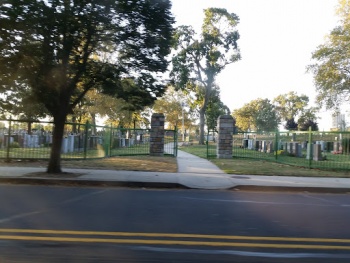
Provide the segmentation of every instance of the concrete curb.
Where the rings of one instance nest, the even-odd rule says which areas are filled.
[[[25,178],[27,177],[18,178],[4,177],[0,179],[0,183],[23,185],[40,185],[76,187],[76,186],[91,187],[120,187],[137,188],[160,189],[183,189],[204,190],[211,191],[215,190],[224,191],[253,191],[257,192],[261,191],[266,192],[300,192],[321,193],[344,194],[350,194],[350,188],[333,188],[321,187],[279,186],[241,185],[239,185],[225,189],[201,189],[189,187],[178,183],[160,182],[145,182],[125,181],[91,180],[62,179],[40,178]]]
[[[48,185],[52,186],[56,185],[61,186],[72,186],[101,187],[117,187],[146,188],[179,189],[191,189],[183,185],[177,183],[155,182],[143,182],[121,181],[114,181],[92,180],[85,180],[67,179],[35,178],[24,178],[26,177],[18,178],[14,178],[4,177],[0,179],[0,183],[13,184],[24,185],[22,184],[33,185]]]
[[[255,191],[276,192],[300,192],[321,193],[325,193],[344,194],[350,194],[350,189],[348,188],[335,188],[321,187],[317,187],[289,186],[270,186],[248,185],[238,185],[231,188],[230,189],[230,190],[239,191]]]

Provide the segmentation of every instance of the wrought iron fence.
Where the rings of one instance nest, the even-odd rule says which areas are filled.
[[[278,131],[267,133],[258,133],[250,132],[233,134],[233,143],[232,154],[233,158],[247,158],[265,160],[292,165],[311,168],[330,169],[338,169],[350,170],[350,132],[332,132],[308,131],[304,132],[300,131]],[[211,158],[216,157],[216,141],[207,139],[207,158]]]
[[[88,123],[83,124],[71,123],[66,123],[62,140],[62,146],[61,155],[62,159],[78,159],[101,158],[115,156],[138,155],[148,155],[150,152],[150,129],[125,129],[108,126],[104,126],[92,125]],[[49,159],[52,142],[53,122],[38,121],[10,120],[0,120],[0,159]],[[165,146],[165,154],[176,156],[177,150],[177,130],[165,130],[165,136],[164,140]]]

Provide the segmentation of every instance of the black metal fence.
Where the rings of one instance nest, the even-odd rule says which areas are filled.
[[[62,146],[61,155],[62,159],[78,159],[101,158],[114,156],[137,155],[148,155],[150,152],[150,129],[126,129],[109,126],[104,126],[92,125],[87,122],[83,124],[75,123],[66,123],[62,140]],[[38,122],[34,121],[10,120],[0,120],[0,159],[49,159],[52,143],[53,123],[42,121]],[[177,148],[177,130],[166,130],[164,139],[165,147],[165,154],[176,156]]]

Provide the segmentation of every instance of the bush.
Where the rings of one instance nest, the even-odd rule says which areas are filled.
[[[12,148],[20,148],[20,146],[18,142],[13,142],[11,143],[10,143],[9,147]]]
[[[278,150],[277,153],[277,155],[281,155],[285,154],[284,150]]]

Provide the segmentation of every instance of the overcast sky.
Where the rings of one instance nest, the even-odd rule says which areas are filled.
[[[311,74],[306,73],[306,66],[310,64],[311,54],[319,45],[324,43],[324,37],[336,26],[338,19],[335,14],[335,9],[339,0],[186,0],[172,0],[173,6],[172,10],[178,25],[192,25],[199,33],[203,18],[203,9],[210,7],[226,8],[230,13],[234,13],[240,17],[240,22],[238,28],[241,37],[238,43],[240,48],[242,57],[240,61],[226,67],[224,71],[218,76],[217,81],[221,89],[221,99],[232,111],[257,98],[267,98],[271,100],[281,94],[285,94],[292,91],[309,96],[311,103],[314,102],[316,93]],[[319,121],[320,130],[328,130],[331,126],[331,112],[322,112],[323,119]]]

